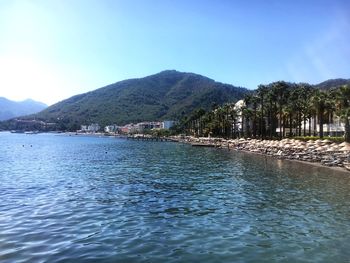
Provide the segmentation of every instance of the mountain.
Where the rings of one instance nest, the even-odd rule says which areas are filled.
[[[327,90],[341,86],[346,84],[350,85],[350,79],[343,79],[340,78],[336,79],[330,79],[315,85],[313,86],[316,88],[323,90]]]
[[[209,110],[213,104],[221,104],[231,101],[236,101],[243,98],[249,91],[244,88],[237,87],[227,84],[220,83],[206,77],[192,73],[185,73],[172,70],[167,70],[154,75],[142,78],[125,80],[106,86],[90,92],[74,96],[51,106],[39,113],[28,117],[49,122],[59,123],[61,129],[68,129],[73,130],[80,127],[79,125],[96,122],[103,126],[109,124],[115,123],[119,125],[134,122],[162,120],[171,119],[169,120],[179,119],[183,116],[191,113],[195,109],[202,108]]]
[[[48,107],[46,104],[29,99],[22,101],[18,102],[7,99],[3,97],[0,97],[0,121],[6,120],[17,117],[25,115],[27,115],[39,112]]]

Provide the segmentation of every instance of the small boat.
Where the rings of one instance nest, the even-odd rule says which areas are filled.
[[[12,130],[9,132],[14,133],[24,133],[24,130]]]
[[[33,134],[37,134],[40,132],[38,131],[27,131],[23,133],[28,134],[30,135]]]

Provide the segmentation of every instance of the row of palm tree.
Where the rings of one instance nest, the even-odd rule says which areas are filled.
[[[186,132],[198,136],[214,136],[230,138],[244,137],[261,138],[276,138],[281,139],[285,137],[302,136],[315,136],[324,137],[324,124],[328,124],[327,129],[329,135],[329,127],[337,116],[345,125],[345,140],[350,142],[350,86],[346,85],[328,90],[319,90],[306,83],[295,84],[282,81],[278,81],[265,85],[259,85],[256,91],[249,94],[244,98],[244,102],[240,108],[233,102],[219,107],[217,106],[207,112],[202,109],[195,111],[190,117],[186,119],[183,126]]]

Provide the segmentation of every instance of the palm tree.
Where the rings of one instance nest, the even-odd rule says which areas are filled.
[[[268,101],[268,108],[267,106],[268,114],[268,122],[269,138],[276,137],[277,117],[276,119],[277,111],[277,98],[275,93],[271,84],[269,84],[268,87],[269,90],[268,91],[266,100]]]
[[[230,138],[234,137],[235,139],[236,137],[237,127],[237,123],[238,113],[236,109],[235,108],[235,103],[224,104],[225,111],[227,116],[226,117],[226,124],[225,122],[226,130],[226,136]]]
[[[300,89],[300,100],[301,113],[303,120],[303,136],[306,136],[306,120],[309,119],[309,135],[311,135],[311,121],[310,106],[310,102],[313,90],[313,89],[310,84],[302,83],[298,85]]]
[[[292,113],[294,117],[294,120],[292,117],[290,122],[293,122],[295,129],[295,135],[300,136],[301,136],[302,132],[302,124],[303,122],[304,129],[303,134],[305,135],[306,118],[307,112],[307,108],[309,104],[308,87],[304,84],[292,84],[292,88],[289,98],[289,102],[290,106],[292,109]]]
[[[330,133],[330,126],[332,122],[333,124],[333,117],[334,113],[336,110],[336,104],[335,106],[336,100],[335,102],[336,97],[336,93],[332,90],[330,90],[327,94],[328,100],[327,98],[326,107],[327,127],[327,132],[329,137]]]
[[[350,124],[349,120],[350,116],[350,85],[344,85],[346,86],[341,86],[338,90],[336,98],[336,103],[337,113],[341,119],[345,122],[345,141],[350,143]]]
[[[260,114],[260,134],[261,138],[264,138],[265,136],[266,126],[265,128],[264,121],[264,101],[266,96],[268,92],[268,87],[264,85],[259,85],[257,90],[257,94],[259,98],[260,102],[261,111]]]
[[[283,134],[282,131],[282,127],[283,125],[284,127],[283,117],[283,108],[285,104],[287,97],[287,93],[288,85],[286,82],[282,81],[278,81],[271,84],[272,85],[272,89],[277,101],[278,105],[278,125],[280,130],[280,134],[279,136],[281,140],[284,133],[284,128],[283,126]]]
[[[250,124],[253,114],[252,110],[249,108],[245,106],[242,109],[242,127],[243,137],[251,137],[251,133]]]
[[[200,108],[200,109],[194,111],[185,122],[189,128],[189,133],[197,136],[201,136],[202,132],[202,116],[206,113],[204,109]]]
[[[253,137],[256,138],[257,134],[257,112],[258,104],[259,100],[257,96],[252,96],[251,101],[253,109]]]
[[[225,122],[226,110],[222,107],[218,107],[218,108],[214,110],[214,114],[213,129],[214,135],[221,136],[223,136],[225,133]]]
[[[233,107],[231,103],[230,105],[229,103],[223,106],[224,115],[225,115],[223,124],[224,128],[224,133],[226,138],[230,138],[232,135],[232,125],[233,121],[231,117],[231,108]]]
[[[326,111],[327,107],[329,107],[329,103],[330,103],[328,99],[329,99],[328,93],[324,92],[325,91],[316,90],[316,91],[313,97],[312,98],[312,103],[317,113],[317,115],[319,123],[319,134],[320,138],[323,138],[324,134],[323,128],[325,111]]]
[[[255,99],[253,95],[251,94],[249,94],[245,96],[244,101],[245,106],[242,110],[242,117],[246,118],[245,119],[246,128],[246,132],[245,137],[250,137],[251,135],[250,124],[251,120],[253,119],[253,128],[253,134],[256,134],[256,130],[254,128],[256,127],[255,122],[255,117],[254,120],[252,115],[256,116],[256,112],[254,110],[254,114],[251,108],[252,106],[254,107],[255,102],[254,104]]]

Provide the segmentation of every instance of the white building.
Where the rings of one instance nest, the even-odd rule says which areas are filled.
[[[107,133],[114,133],[118,132],[119,126],[118,126],[115,124],[111,125],[105,126],[104,131]]]
[[[135,124],[128,124],[124,126],[117,128],[123,133],[129,134],[132,133],[143,133],[146,131],[160,129],[168,129],[175,125],[177,123],[174,121],[168,121],[158,122],[155,121],[151,122],[142,122]],[[106,133],[107,132],[106,128],[110,126],[107,126],[105,129]]]
[[[141,133],[145,131],[146,130],[158,129],[162,128],[162,123],[160,122],[140,122],[142,123],[138,123],[135,125],[138,133],[139,132]]]
[[[167,121],[163,121],[162,124],[162,129],[169,129],[175,125],[176,123],[175,121],[169,120],[165,120]]]
[[[81,125],[81,127],[80,131],[85,132],[89,131],[88,130],[88,125]]]
[[[239,132],[243,131],[242,122],[243,122],[242,117],[242,109],[245,105],[245,104],[244,100],[240,100],[235,103],[234,110],[236,110],[237,114],[237,119],[236,128]]]
[[[88,132],[92,132],[92,133],[96,132],[100,130],[100,128],[99,124],[95,123],[93,123],[89,125],[87,130]]]
[[[332,123],[329,123],[323,124],[323,132],[324,136],[343,136],[345,133],[345,123],[343,123],[339,117],[335,116]],[[306,120],[305,127],[306,132],[308,135],[308,131],[311,130],[312,135],[315,129],[316,132],[318,136],[320,131],[320,126],[317,119],[316,120],[316,126],[314,126],[315,124],[314,118],[311,118],[311,126],[309,126],[310,123],[308,119]],[[304,124],[302,122],[302,133],[304,129]]]

